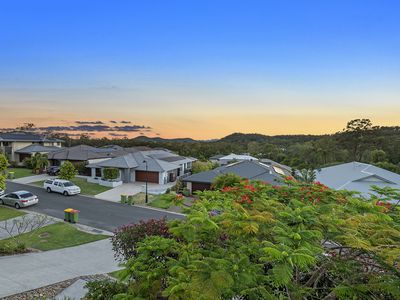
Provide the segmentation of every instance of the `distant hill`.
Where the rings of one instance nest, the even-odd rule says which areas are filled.
[[[234,133],[220,139],[219,141],[223,142],[232,143],[246,144],[250,142],[259,142],[274,143],[285,144],[289,142],[292,143],[301,142],[305,142],[317,139],[324,135],[279,135],[271,136],[260,134],[253,133],[249,134],[241,133]]]
[[[183,143],[190,142],[195,142],[197,141],[191,138],[179,138],[167,139],[159,137],[151,137],[143,136],[139,136],[132,139],[132,140],[136,142],[146,142],[144,143],[152,142],[157,143],[176,142],[185,142]]]

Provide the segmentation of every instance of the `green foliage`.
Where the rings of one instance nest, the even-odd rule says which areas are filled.
[[[208,161],[196,161],[192,163],[192,172],[193,174],[202,172],[210,170],[211,170],[216,167],[215,166],[212,162]]]
[[[387,154],[382,150],[372,150],[370,156],[371,154],[371,162],[376,163],[386,162],[387,160]]]
[[[88,169],[86,167],[86,163],[84,162],[80,162],[75,164],[75,167],[80,175],[85,175]]]
[[[69,161],[65,161],[61,166],[60,169],[59,178],[67,180],[72,180],[78,173],[74,165]]]
[[[84,300],[111,300],[116,295],[123,293],[127,291],[127,285],[123,283],[110,280],[103,280],[99,281],[90,281],[84,286],[89,290],[85,296]]]
[[[115,168],[105,168],[103,171],[104,179],[109,180],[114,180],[118,178],[119,176],[119,169]]]
[[[215,189],[221,189],[225,187],[231,187],[236,185],[240,183],[241,181],[241,177],[233,173],[227,173],[229,174],[225,174],[217,176],[214,180],[212,184],[212,187]]]
[[[374,164],[376,166],[390,171],[396,173],[400,174],[400,166],[387,162],[379,162]]]
[[[24,161],[24,165],[28,168],[32,169],[34,173],[38,173],[44,169],[48,166],[49,166],[49,162],[47,154],[35,153],[34,155],[29,158],[26,158]]]
[[[400,198],[399,191],[378,188],[379,198],[369,201],[352,197],[351,193],[331,190],[319,183],[307,184],[288,178],[285,186],[278,187],[255,182],[243,181],[216,191],[205,191],[199,194],[199,200],[194,203],[185,219],[171,221],[168,225],[168,235],[152,234],[142,234],[146,231],[142,228],[139,235],[132,240],[134,255],[130,255],[121,274],[121,279],[128,287],[117,299],[217,299],[398,299],[400,292],[400,211],[397,207],[382,205],[380,201],[385,202]]]
[[[6,186],[6,172],[8,165],[8,161],[5,155],[0,153],[0,189],[1,189],[5,190]]]

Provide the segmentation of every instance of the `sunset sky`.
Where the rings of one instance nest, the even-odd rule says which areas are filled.
[[[171,137],[190,137],[202,139],[218,138],[233,132],[258,133],[269,134],[332,133],[342,129],[348,120],[355,118],[369,118],[377,125],[400,125],[400,1],[368,0],[353,1],[349,0],[322,1],[318,0],[242,1],[229,0],[141,1],[10,0],[0,2],[0,128],[11,128],[30,121],[40,127],[69,127],[74,133],[86,129],[99,136],[110,135],[116,137],[140,135]]]

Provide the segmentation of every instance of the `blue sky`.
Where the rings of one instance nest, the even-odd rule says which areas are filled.
[[[16,126],[11,122],[23,122],[27,117],[38,123],[54,122],[48,102],[65,112],[65,123],[86,117],[89,110],[91,119],[114,119],[119,117],[150,126],[165,136],[217,137],[233,131],[258,132],[269,134],[282,133],[334,132],[343,127],[345,121],[353,117],[370,117],[380,123],[389,124],[395,123],[400,112],[400,2],[394,1],[153,1],[0,1],[0,109],[12,113],[15,119],[0,120],[0,126]],[[187,130],[176,129],[176,117],[187,116],[181,120]],[[286,127],[275,128],[271,121],[285,120]],[[331,118],[326,127],[317,126],[321,118]],[[18,111],[16,107],[29,107],[30,114]],[[80,111],[72,110],[76,103],[82,104]],[[208,123],[213,130],[204,128]]]

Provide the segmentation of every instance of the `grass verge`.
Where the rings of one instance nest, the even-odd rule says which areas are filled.
[[[97,235],[84,232],[77,229],[72,225],[65,223],[57,223],[55,224],[49,225],[28,233],[21,234],[18,238],[19,243],[24,244],[26,248],[31,248],[43,251],[52,250],[75,246],[108,238],[106,235]],[[0,240],[0,248],[6,246],[6,245],[15,241],[13,238],[7,238],[9,239]]]
[[[18,210],[5,207],[4,206],[0,206],[0,221],[3,221],[20,216],[26,214],[23,212]]]
[[[14,172],[14,179],[16,179],[31,176],[36,175],[34,174],[33,174],[31,169],[23,168],[8,168],[7,171],[7,177],[9,172]]]

